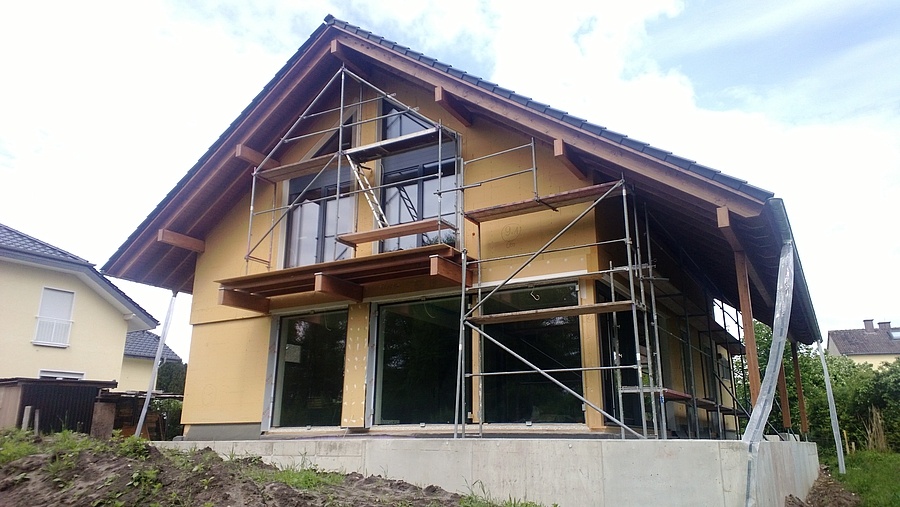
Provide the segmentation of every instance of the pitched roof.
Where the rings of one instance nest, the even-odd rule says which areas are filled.
[[[127,357],[154,359],[159,345],[160,338],[157,334],[144,330],[142,331],[135,331],[127,333],[124,354]],[[164,361],[172,361],[183,362],[179,355],[169,348],[167,344],[164,347],[161,359]]]
[[[74,263],[92,266],[88,261],[66,251],[44,242],[10,227],[0,223],[0,248],[23,252],[33,255],[59,259]]]
[[[511,128],[555,147],[559,143],[567,155],[584,166],[588,178],[625,179],[638,191],[660,230],[673,235],[672,242],[704,266],[700,278],[714,279],[722,296],[737,305],[737,283],[733,264],[721,260],[734,258],[732,247],[717,227],[717,208],[726,207],[734,217],[731,223],[752,264],[754,314],[765,322],[772,322],[779,253],[783,242],[793,238],[783,203],[769,192],[734,177],[569,114],[462,71],[329,15],[292,57],[103,266],[102,271],[118,277],[185,292],[192,292],[196,253],[156,241],[161,228],[202,240],[218,222],[221,213],[208,211],[231,209],[249,191],[253,166],[235,156],[235,145],[242,145],[267,154],[334,73],[344,66],[365,72],[385,72],[425,89],[439,89],[477,119],[483,118]],[[802,267],[795,247],[794,311],[791,317],[791,336],[807,344],[821,339]]]
[[[874,328],[871,332],[864,329],[832,330],[828,331],[829,346],[834,346],[841,355],[849,356],[854,355],[900,355],[900,328],[891,328],[889,324],[887,326]],[[898,338],[892,338],[893,333]]]
[[[30,236],[4,224],[0,224],[0,257],[14,262],[42,267],[53,270],[68,272],[76,275],[84,282],[95,289],[98,294],[123,312],[132,314],[137,318],[128,320],[129,330],[154,328],[159,324],[157,320],[104,276],[97,271],[92,263],[71,253]]]

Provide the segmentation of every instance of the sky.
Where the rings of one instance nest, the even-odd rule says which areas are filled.
[[[784,199],[821,330],[861,328],[863,319],[900,323],[900,238],[897,225],[900,189],[900,3],[893,0],[775,0],[650,0],[638,2],[559,0],[543,8],[506,0],[404,1],[167,1],[3,2],[0,13],[0,222],[102,266],[126,239],[329,14],[554,107],[745,180]],[[165,319],[171,292],[117,280],[113,281],[160,321]],[[189,295],[179,294],[167,343],[183,358],[189,359]]]

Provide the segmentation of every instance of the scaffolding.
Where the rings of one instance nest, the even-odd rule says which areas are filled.
[[[460,134],[431,119],[342,66],[265,156],[259,156],[253,168],[245,262],[247,273],[253,261],[273,270],[276,230],[303,203],[332,204],[335,215],[329,222],[332,251],[315,262],[341,259],[349,254],[338,246],[355,250],[360,244],[411,236],[427,241],[462,245],[459,334],[453,436],[466,438],[466,379],[471,380],[479,402],[473,413],[478,422],[478,435],[484,435],[486,397],[483,379],[490,376],[538,374],[581,402],[585,411],[594,410],[619,428],[621,438],[668,438],[669,402],[684,403],[692,412],[687,437],[701,436],[700,409],[707,412],[707,433],[714,425],[722,436],[725,416],[739,417],[744,411],[732,391],[733,407],[723,403],[719,387],[733,386],[733,372],[709,368],[716,360],[712,326],[708,324],[708,348],[698,347],[707,367],[701,365],[703,390],[694,385],[691,319],[685,294],[681,293],[685,336],[678,337],[691,353],[683,354],[686,393],[665,386],[660,340],[658,299],[677,297],[674,293],[658,294],[659,286],[668,282],[656,275],[650,217],[645,207],[642,220],[634,190],[622,179],[546,195],[539,193],[536,141],[467,160],[462,159]],[[540,284],[587,280],[604,284],[604,301],[518,312],[486,313],[484,305],[502,289],[522,285],[516,277],[542,254],[616,245],[624,251],[624,262],[586,273],[546,275]],[[486,325],[588,315],[610,315],[609,348],[598,366],[542,369],[486,331]],[[483,257],[482,223],[585,203],[586,207],[537,251],[490,258]],[[387,183],[378,180],[376,165],[385,158],[428,147],[436,150],[436,176],[440,183],[446,170],[457,178],[453,188],[437,187],[437,216],[422,216],[403,187],[423,178],[417,175]],[[600,205],[621,198],[622,237],[554,249],[553,244]],[[531,199],[464,211],[466,191],[517,176],[531,176]],[[512,371],[483,371],[483,356],[471,371],[466,371],[467,336],[477,337],[480,355],[488,342],[523,363],[525,369]],[[601,372],[601,386],[612,376],[614,399],[604,408],[553,376],[564,371],[582,374]],[[530,152],[531,167],[465,184],[465,168],[523,151]],[[360,126],[400,117],[411,118],[422,128],[361,146]],[[354,203],[364,201],[372,214],[372,230],[343,231],[340,224],[360,221],[341,216],[344,198]],[[499,262],[509,263],[523,259],[522,264],[501,282],[484,280],[483,266]],[[302,177],[310,181],[279,207],[275,184]],[[313,191],[315,183],[331,170],[335,176],[334,195],[317,196]],[[278,158],[303,141],[312,146],[299,162],[280,164]],[[464,244],[466,223],[474,223],[477,254],[470,258]],[[272,185],[272,205],[267,209],[255,210],[262,185]],[[384,198],[388,189],[396,190],[397,217],[386,214]],[[375,102],[390,104],[392,110],[362,117],[363,108]],[[265,216],[270,217],[264,234],[254,236],[254,222]],[[634,400],[635,416],[627,423],[625,400]],[[332,126],[297,135],[303,129],[330,120]],[[445,210],[444,193],[457,193],[451,210]],[[624,356],[623,348],[633,349],[633,358]],[[257,253],[268,240],[268,254]],[[598,348],[603,333],[597,326]],[[339,104],[328,103],[337,94]],[[335,148],[322,153],[323,145]],[[707,389],[715,377],[715,389]],[[702,318],[710,319],[711,309]],[[442,152],[450,146],[454,153]]]
[[[338,243],[355,250],[359,244],[411,235],[436,233],[439,242],[443,237],[443,231],[455,232],[457,226],[441,218],[444,212],[441,194],[437,194],[439,216],[426,218],[412,216],[413,220],[390,224],[378,194],[384,188],[396,188],[408,212],[412,209],[402,184],[414,182],[417,178],[396,181],[388,185],[372,185],[374,171],[364,164],[424,147],[437,146],[437,178],[442,178],[445,158],[442,151],[450,141],[458,148],[459,135],[439,122],[434,122],[411,107],[342,66],[332,77],[274,146],[253,168],[246,253],[244,257],[247,273],[251,261],[263,264],[268,270],[273,268],[275,233],[281,223],[305,202],[322,203],[334,202],[335,217],[331,221],[333,242],[330,260],[336,260],[344,256],[338,252]],[[348,137],[355,131],[359,137],[359,126],[400,116],[410,117],[423,128],[417,131],[369,144],[353,146]],[[374,217],[375,230],[342,232],[341,199],[356,199],[360,193],[363,197]],[[272,185],[302,176],[312,176],[311,181],[284,206],[278,206],[278,195],[273,190],[271,207],[263,210],[254,209],[262,182]],[[314,147],[336,141],[335,151],[322,154],[312,152],[298,162],[281,165],[276,157],[294,143],[318,138]],[[330,170],[336,173],[335,195],[315,198],[310,197],[312,186]],[[394,112],[361,119],[360,110],[364,105],[383,101],[392,105]],[[301,126],[336,116],[335,126],[295,136]],[[254,238],[254,221],[261,216],[270,216],[269,226],[259,239]],[[338,88],[339,103],[336,108],[323,105],[333,88]],[[346,169],[351,173],[356,189],[350,188],[352,181],[347,181],[348,188],[344,189],[341,179]],[[358,86],[358,97],[349,97],[348,80]],[[262,257],[256,252],[268,240],[268,255]],[[449,159],[455,173],[459,154],[453,153]]]

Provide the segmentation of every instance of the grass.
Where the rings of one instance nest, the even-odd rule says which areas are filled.
[[[257,483],[276,482],[280,482],[299,489],[313,489],[327,485],[337,485],[344,481],[344,476],[340,474],[321,471],[313,467],[304,467],[302,468],[288,468],[275,470],[261,469],[255,470],[250,473],[250,477]]]
[[[871,451],[859,451],[845,456],[846,474],[837,474],[837,463],[835,457],[827,457],[822,459],[830,466],[834,478],[843,483],[846,488],[860,496],[865,507],[896,506],[900,504],[900,454]]]

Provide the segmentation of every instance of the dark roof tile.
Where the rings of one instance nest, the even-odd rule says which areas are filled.
[[[671,154],[667,154],[664,161],[671,164],[683,169],[688,170],[695,162],[691,160]]]
[[[582,129],[593,134],[600,136],[604,136],[606,129],[603,127],[589,122],[585,122],[582,126]]]
[[[716,170],[700,164],[695,163],[688,167],[690,171],[701,175],[707,178],[711,179],[715,177],[720,171]]]
[[[155,358],[159,343],[160,337],[154,333],[149,331],[136,331],[127,333],[124,354],[127,357],[142,358],[151,359]],[[164,345],[162,359],[166,361],[175,361],[182,362],[181,357],[166,345]]]
[[[604,138],[615,142],[620,144],[626,139],[625,135],[608,129],[604,129],[600,135]]]
[[[90,262],[66,251],[39,240],[10,227],[0,224],[0,248],[5,248],[11,250],[15,250],[29,254],[37,254],[43,256],[56,258],[70,262],[93,266]]]
[[[864,329],[834,330],[828,332],[830,347],[835,346],[841,355],[867,355],[890,354],[900,355],[900,339],[891,338],[891,332],[900,334],[900,328],[890,328],[890,330],[875,328],[873,332],[868,332]]]
[[[643,153],[650,155],[661,160],[665,160],[667,156],[672,153],[652,146],[648,145],[643,149]]]
[[[642,151],[645,147],[649,146],[648,143],[642,142],[625,136],[620,143],[621,144],[629,148],[633,149],[637,151]]]

